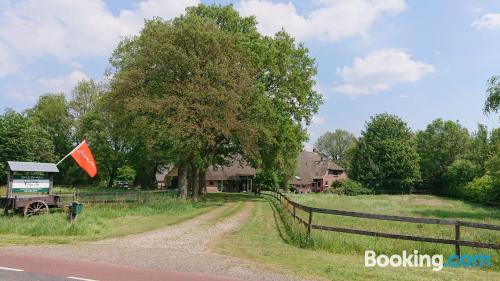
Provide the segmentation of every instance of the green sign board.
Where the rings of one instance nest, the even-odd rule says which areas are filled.
[[[20,193],[45,192],[49,192],[50,183],[49,179],[39,176],[14,176],[12,184],[12,193]]]

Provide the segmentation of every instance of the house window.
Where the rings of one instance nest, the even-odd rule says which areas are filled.
[[[340,170],[335,170],[329,169],[328,172],[329,175],[332,175],[337,176],[341,174],[343,172]]]
[[[213,186],[214,182],[213,184],[213,181],[210,181],[209,184],[211,186]]]

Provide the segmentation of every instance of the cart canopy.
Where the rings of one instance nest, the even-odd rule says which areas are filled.
[[[55,164],[51,163],[26,162],[8,161],[7,162],[6,169],[7,171],[18,172],[40,172],[55,173],[60,172],[58,168]]]

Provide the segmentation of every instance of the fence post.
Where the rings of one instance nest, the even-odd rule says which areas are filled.
[[[455,226],[455,241],[456,239],[455,250],[456,254],[460,259],[460,245],[458,241],[460,240],[460,222],[458,221],[456,221]]]
[[[296,211],[295,204],[292,204],[293,210],[293,217],[295,221],[296,218]]]
[[[308,219],[307,234],[307,235],[310,240],[311,235],[312,221],[312,210],[310,208],[308,209],[309,215]]]

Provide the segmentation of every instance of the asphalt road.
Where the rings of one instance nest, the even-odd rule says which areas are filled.
[[[71,280],[92,281],[134,281],[138,280],[163,281],[228,281],[237,279],[225,278],[211,275],[166,271],[162,271],[100,263],[95,263],[83,261],[60,258],[51,258],[45,257],[6,253],[0,251],[0,280],[19,281],[58,281],[63,280],[67,281]]]

